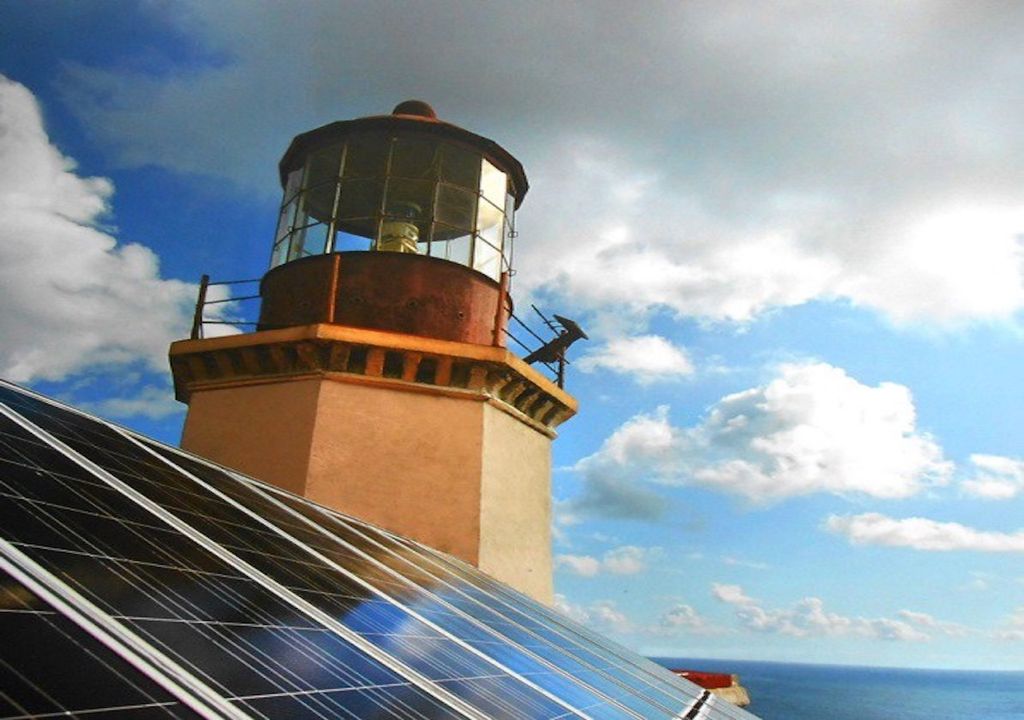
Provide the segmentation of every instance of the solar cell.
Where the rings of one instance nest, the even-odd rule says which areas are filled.
[[[92,672],[113,675],[101,708],[176,717],[549,718],[753,718],[749,713],[709,698],[703,691],[450,557],[3,383],[0,389],[0,560],[8,573],[0,621],[22,634],[44,625],[48,630],[47,661],[64,668],[57,644],[86,648]],[[19,667],[17,652],[0,655],[0,701],[20,695],[39,704],[44,695],[6,670]],[[75,710],[78,677],[68,684],[69,700],[55,695],[46,713]],[[55,598],[49,605],[23,583],[27,580]],[[15,703],[3,718],[32,715]]]

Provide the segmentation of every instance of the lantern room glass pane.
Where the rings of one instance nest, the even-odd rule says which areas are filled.
[[[485,199],[481,198],[479,202],[476,226],[477,233],[483,233],[488,230],[496,227],[500,229],[504,216],[503,211]],[[495,246],[500,247],[500,231],[496,236]]]
[[[384,212],[386,216],[420,221],[425,219],[429,220],[432,213],[435,185],[432,181],[399,179],[391,178],[388,182]]]
[[[287,236],[293,228],[294,224],[294,218],[298,203],[297,198],[283,206],[280,211],[277,233],[274,240],[279,241]]]
[[[469,234],[474,228],[474,215],[477,196],[467,190],[452,186],[442,184],[438,190],[438,200],[435,215],[438,221],[459,230],[454,234]]]
[[[469,189],[476,190],[479,186],[480,162],[480,155],[460,146],[449,144],[445,144],[443,149],[442,172],[441,176],[443,181]]]
[[[334,183],[338,178],[343,146],[339,144],[318,150],[312,153],[307,160],[306,174],[304,180],[304,187],[309,188],[315,187],[324,183]]]
[[[317,223],[309,226],[297,229],[293,233],[288,257],[289,261],[312,255],[321,254],[325,252],[328,225],[323,223]]]
[[[388,136],[361,136],[348,143],[343,172],[343,178],[376,177],[383,177],[385,173],[391,141]]]
[[[407,138],[400,138],[395,140],[392,149],[391,165],[389,175],[393,177],[420,179],[434,179],[438,177],[441,163],[440,150],[438,143],[427,139]]]
[[[381,210],[384,187],[383,181],[376,179],[342,181],[337,214],[337,227],[344,232],[371,238],[376,236]]]
[[[481,272],[495,280],[499,278],[501,270],[500,263],[500,252],[484,238],[477,236],[474,244],[473,269]]]
[[[498,207],[503,207],[507,191],[507,175],[496,167],[485,158],[483,158],[481,166],[480,191],[482,196]]]
[[[302,180],[303,172],[300,168],[289,173],[287,177],[282,205],[293,199],[295,195],[300,189],[302,185]]]
[[[322,222],[330,222],[334,215],[334,207],[337,188],[336,183],[327,183],[305,190],[303,207],[304,211],[309,217]]]

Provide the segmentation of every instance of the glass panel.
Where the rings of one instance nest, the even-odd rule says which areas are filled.
[[[333,249],[336,252],[359,251],[364,251],[369,250],[371,246],[371,242],[366,236],[354,234],[342,231],[335,232],[335,239]]]
[[[308,157],[304,187],[309,188],[325,183],[333,183],[338,176],[342,150],[342,145],[338,144],[316,151]]]
[[[481,173],[480,190],[483,197],[490,201],[496,206],[503,206],[507,192],[507,178],[504,172],[500,170],[484,158],[481,165]]]
[[[343,174],[344,178],[372,177],[384,177],[388,151],[390,144],[390,138],[386,136],[372,136],[357,136],[348,142]]]
[[[289,261],[312,255],[325,253],[328,225],[324,223],[318,223],[313,225],[298,229],[293,234],[288,259]]]
[[[327,183],[307,190],[303,195],[304,211],[313,219],[323,222],[330,222],[333,216],[337,186],[333,183]]]
[[[505,213],[507,218],[512,218],[514,213],[515,207],[515,197],[510,193],[506,195],[505,209]]]
[[[474,212],[477,199],[476,195],[468,191],[448,185],[443,184],[438,187],[438,197],[435,217],[437,221],[459,229],[455,234],[467,234],[474,228]],[[435,239],[439,238],[435,232]]]
[[[288,173],[282,204],[284,204],[291,200],[301,187],[301,182],[303,173],[301,168]]]
[[[287,261],[289,242],[287,237],[275,246],[272,256],[271,267],[275,267]]]
[[[298,204],[298,200],[294,199],[282,207],[280,211],[279,218],[278,227],[275,239],[279,241],[285,237],[292,229],[294,225],[294,217]]]
[[[432,246],[431,255],[453,261],[465,266],[469,266],[470,258],[471,235],[455,228],[435,223],[435,240]],[[440,242],[436,240],[439,235],[451,239]],[[452,237],[460,232],[465,233],[460,236]]]
[[[496,206],[492,204],[485,199],[479,199],[477,220],[476,227],[477,232],[483,234],[488,231],[492,231],[487,236],[490,241],[497,247],[501,248],[501,233],[500,229],[502,224],[503,216],[503,212]],[[493,230],[497,227],[497,231]]]
[[[338,220],[337,225],[338,229],[347,233],[372,238],[376,237],[381,209],[384,187],[383,180],[363,180],[343,181],[337,214]]]
[[[480,156],[469,150],[457,145],[445,144],[443,148],[442,179],[447,182],[461,186],[468,189],[474,190],[480,187],[478,183],[480,166]]]
[[[394,142],[389,173],[390,177],[419,178],[436,179],[439,174],[441,160],[439,142],[430,140],[418,138],[417,139],[399,138]]]
[[[500,253],[491,245],[478,235],[477,235],[474,248],[473,268],[487,275],[493,279],[498,279],[500,275]]]

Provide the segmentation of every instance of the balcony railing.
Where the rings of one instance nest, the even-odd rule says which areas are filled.
[[[192,340],[205,338],[210,334],[222,335],[237,331],[241,332],[252,331],[258,328],[264,330],[277,328],[258,324],[260,296],[258,292],[241,295],[229,295],[230,289],[236,286],[258,286],[260,279],[213,281],[205,274],[201,276],[190,336]],[[549,342],[534,330],[510,308],[509,321],[501,330],[511,343],[524,351],[524,356],[534,352]],[[536,362],[535,365],[543,366],[549,376],[560,388],[564,387],[566,366],[570,364],[562,353],[555,362]],[[542,317],[539,310],[531,306]],[[213,333],[214,327],[220,331]]]

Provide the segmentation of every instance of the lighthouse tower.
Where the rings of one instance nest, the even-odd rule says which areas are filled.
[[[390,114],[333,123],[295,137],[281,161],[282,206],[269,269],[260,282],[261,311],[255,331],[223,337],[186,339],[171,344],[170,357],[177,398],[189,405],[182,447],[353,516],[357,516],[455,555],[542,601],[552,600],[550,446],[557,426],[575,413],[575,399],[506,348],[513,217],[528,189],[522,165],[497,143],[439,119],[427,103],[408,100]]]

